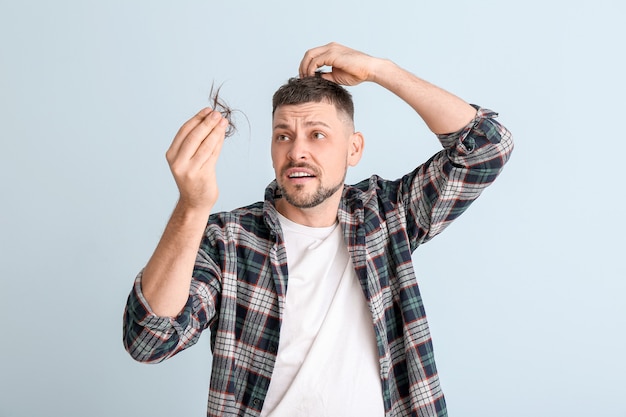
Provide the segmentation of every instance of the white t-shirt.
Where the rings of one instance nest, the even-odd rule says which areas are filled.
[[[278,354],[267,395],[261,415],[265,417],[305,417],[338,416],[383,417],[384,413],[378,356],[371,315],[353,267],[340,227],[313,228],[300,225],[280,216],[286,246],[289,274],[286,298],[282,321]]]

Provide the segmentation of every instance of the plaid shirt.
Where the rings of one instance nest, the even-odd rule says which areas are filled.
[[[412,172],[393,182],[374,176],[353,186],[345,186],[338,212],[338,218],[359,280],[370,309],[378,347],[382,393],[387,416],[447,416],[446,407],[435,364],[431,339],[423,304],[414,273],[411,255],[417,247],[440,232],[463,212],[497,176],[508,159],[513,147],[510,133],[494,119],[497,113],[477,107],[477,117],[461,131],[439,137],[444,149]],[[278,197],[275,181],[266,188],[265,201],[232,211],[211,215],[197,257],[188,301],[182,312],[175,318],[159,317],[153,314],[141,291],[141,273],[137,278],[128,300],[124,318],[124,344],[129,353],[138,361],[156,363],[168,358],[195,343],[204,329],[210,328],[213,357],[207,416],[259,416],[270,382],[280,338],[280,327],[288,281],[288,268],[283,237],[274,202]]]

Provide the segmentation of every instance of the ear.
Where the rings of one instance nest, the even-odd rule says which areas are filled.
[[[356,132],[351,134],[349,147],[348,154],[348,166],[356,166],[361,159],[364,147],[364,137],[360,132]]]

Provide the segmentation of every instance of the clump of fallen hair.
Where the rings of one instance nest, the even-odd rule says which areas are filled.
[[[225,133],[226,138],[230,137],[236,133],[237,129],[235,124],[233,121],[233,113],[238,112],[238,110],[232,109],[220,96],[220,91],[222,86],[216,87],[212,83],[211,89],[209,93],[209,97],[211,104],[211,108],[215,111],[220,112],[224,118],[228,121],[228,126]]]

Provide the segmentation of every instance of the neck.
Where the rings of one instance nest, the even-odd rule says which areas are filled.
[[[283,198],[276,200],[276,208],[281,215],[294,222],[309,227],[325,227],[332,226],[337,220],[338,207],[341,196],[341,189],[336,194],[317,206],[310,208],[299,208],[290,204]]]

